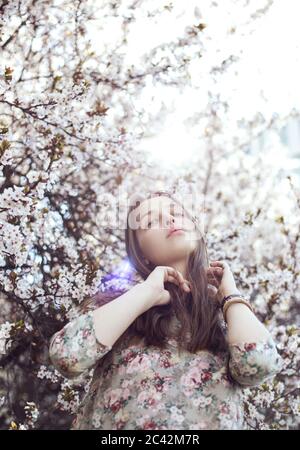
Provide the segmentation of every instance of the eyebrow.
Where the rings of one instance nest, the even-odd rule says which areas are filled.
[[[141,217],[141,221],[143,218],[144,217],[151,214],[152,211],[153,213],[153,210],[149,210],[149,211],[142,216]],[[174,207],[177,206],[177,204],[173,203],[169,205],[172,211],[174,212]],[[178,205],[181,208],[182,212],[183,210],[183,208]]]

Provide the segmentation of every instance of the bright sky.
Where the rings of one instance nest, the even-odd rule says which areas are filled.
[[[150,114],[157,114],[163,105],[167,112],[164,124],[150,135],[144,125],[140,124],[146,134],[141,144],[143,149],[148,152],[150,161],[157,161],[166,166],[182,166],[183,162],[190,164],[194,156],[199,153],[199,137],[201,133],[200,122],[198,127],[185,124],[185,120],[197,112],[204,111],[208,101],[208,90],[221,93],[222,98],[229,102],[230,108],[224,119],[225,135],[230,138],[233,133],[243,133],[237,126],[237,121],[243,118],[251,120],[257,112],[261,112],[268,120],[274,112],[284,115],[294,107],[300,109],[300,93],[299,89],[300,69],[300,29],[297,21],[300,16],[300,3],[293,0],[276,0],[267,14],[256,20],[248,20],[251,14],[266,3],[259,0],[252,0],[247,7],[243,1],[232,0],[219,2],[217,7],[213,7],[211,2],[203,0],[200,9],[198,0],[181,1],[174,0],[172,12],[167,9],[152,17],[148,17],[144,8],[136,8],[135,13],[136,21],[131,23],[124,63],[143,68],[140,58],[156,46],[183,36],[186,26],[193,26],[203,21],[207,26],[203,33],[203,41],[204,51],[201,58],[195,58],[190,67],[191,86],[184,87],[182,92],[176,87],[153,85],[151,78],[147,79],[147,85],[139,99],[134,99],[135,110],[145,107]],[[95,49],[99,52],[104,44],[111,45],[121,37],[120,17],[106,19],[101,18],[101,27],[105,23],[101,39],[98,32],[90,28],[90,38]],[[219,64],[233,54],[241,57],[218,81],[219,87],[210,75],[210,68]],[[162,9],[162,1],[149,0],[145,3],[148,10]],[[126,15],[127,6],[132,2],[122,1],[119,13],[123,10]],[[237,31],[228,35],[228,30],[235,26]],[[192,54],[196,50],[191,48]]]

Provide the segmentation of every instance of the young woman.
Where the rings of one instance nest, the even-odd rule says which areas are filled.
[[[171,195],[161,190],[129,207],[125,237],[127,254],[132,264],[144,281],[125,291],[98,293],[84,303],[79,315],[51,337],[49,352],[53,364],[65,377],[73,378],[90,369],[95,368],[89,391],[83,400],[71,429],[162,429],[166,430],[225,429],[245,429],[241,393],[244,386],[256,386],[273,377],[282,368],[282,359],[269,332],[257,318],[250,303],[241,295],[228,264],[224,261],[209,262],[206,245],[196,219]]]

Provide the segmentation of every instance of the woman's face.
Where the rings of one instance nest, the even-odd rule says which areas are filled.
[[[157,196],[152,198],[144,200],[134,211],[134,220],[136,220],[137,226],[136,232],[138,241],[144,257],[156,265],[169,265],[185,259],[194,250],[200,237],[194,223],[183,209],[181,205],[177,203],[172,199],[166,196]],[[180,229],[181,231],[170,233],[173,229]]]

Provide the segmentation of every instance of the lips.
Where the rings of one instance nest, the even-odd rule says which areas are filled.
[[[168,237],[174,232],[179,230],[184,231],[183,229],[179,228],[173,228],[175,229],[171,229],[168,233],[167,237]]]

